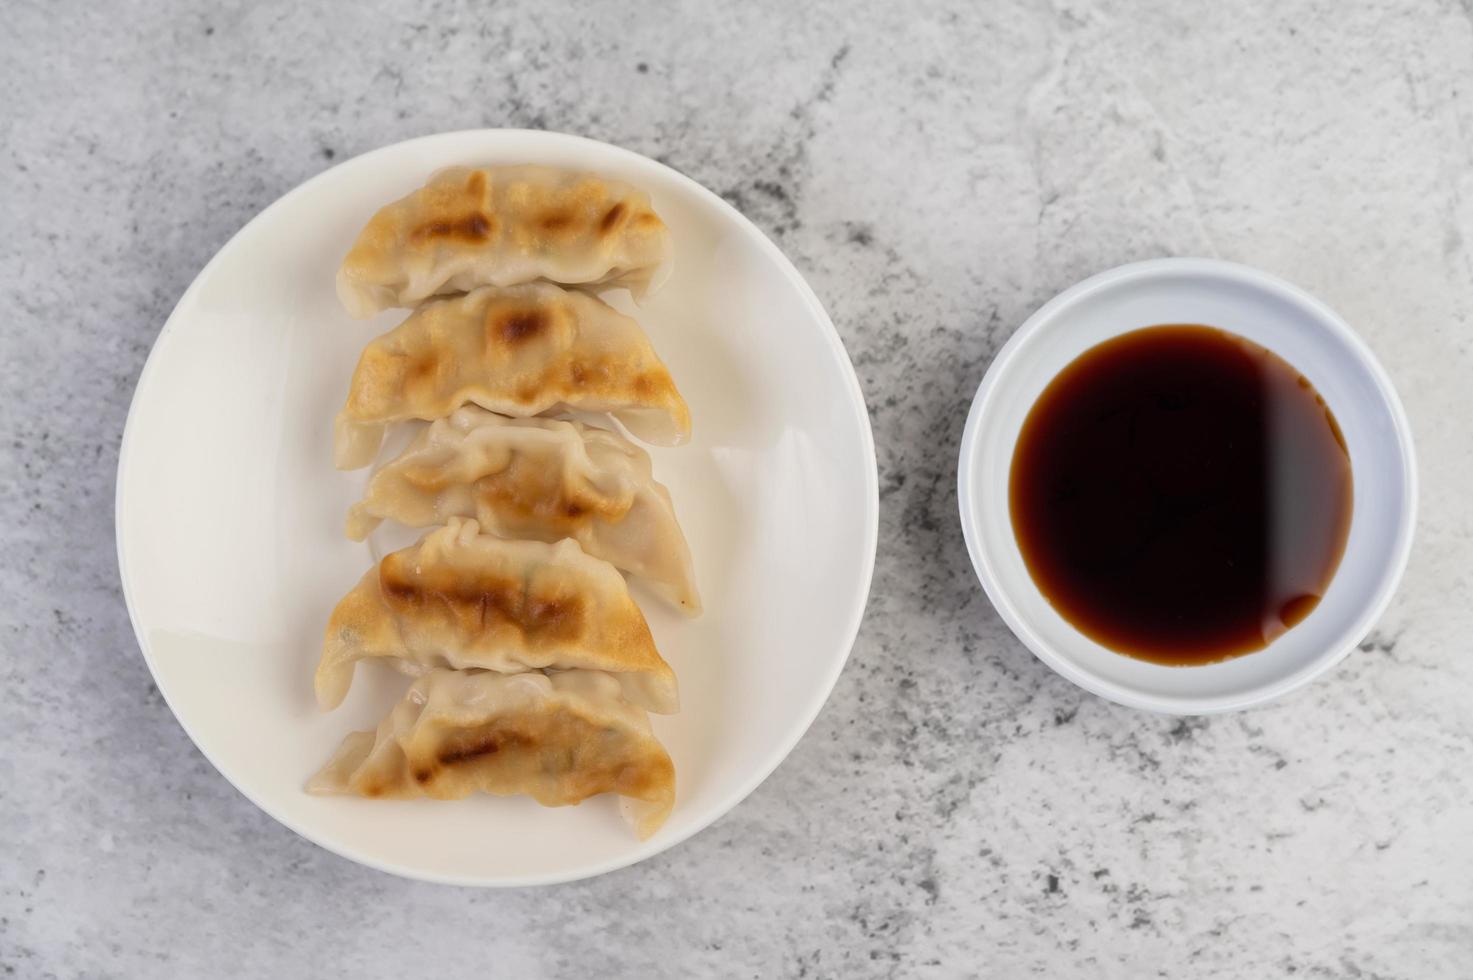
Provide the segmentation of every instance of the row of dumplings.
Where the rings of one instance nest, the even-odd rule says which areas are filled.
[[[640,298],[670,264],[669,232],[641,191],[613,180],[541,167],[446,169],[408,196],[381,209],[362,231],[338,273],[338,295],[351,314],[362,319],[392,307],[418,307],[400,325],[366,345],[333,432],[336,466],[351,470],[374,462],[388,426],[413,419],[429,422],[405,451],[378,469],[347,516],[346,535],[361,541],[385,520],[430,531],[414,546],[386,555],[331,612],[314,684],[324,710],[343,702],[359,660],[385,662],[417,678],[375,732],[353,732],[308,785],[308,791],[394,798],[460,798],[471,793],[528,794],[545,805],[572,804],[601,793],[615,793],[642,840],[663,824],[674,802],[674,764],[651,730],[647,713],[678,711],[678,688],[621,571],[690,616],[701,612],[690,555],[667,489],[654,479],[649,454],[616,431],[549,415],[607,412],[638,438],[657,445],[680,445],[691,433],[688,406],[639,325],[583,289],[623,286]]]

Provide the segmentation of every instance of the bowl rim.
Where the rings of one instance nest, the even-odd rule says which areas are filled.
[[[964,428],[958,456],[958,503],[963,534],[975,571],[985,591],[1004,622],[1038,659],[1079,687],[1118,704],[1159,714],[1196,715],[1239,710],[1271,701],[1306,685],[1339,663],[1361,642],[1392,600],[1409,560],[1418,511],[1418,478],[1411,426],[1388,374],[1363,339],[1330,307],[1303,289],[1260,269],[1223,260],[1191,257],[1165,257],[1129,263],[1097,273],[1058,293],[1029,316],[997,353],[977,389]],[[1401,478],[1407,492],[1396,528],[1392,552],[1377,581],[1374,597],[1325,649],[1304,667],[1234,694],[1211,696],[1178,696],[1146,692],[1100,676],[1059,651],[1027,624],[997,575],[973,520],[977,490],[974,463],[980,451],[981,425],[999,381],[1026,354],[1030,340],[1058,316],[1097,293],[1123,284],[1192,275],[1227,281],[1289,302],[1332,332],[1368,373],[1389,412],[1400,454]]]
[[[557,131],[491,127],[431,133],[385,145],[345,159],[299,183],[255,214],[213,254],[178,300],[154,340],[131,397],[119,449],[114,498],[115,548],[124,601],[137,644],[159,693],[188,738],[225,781],[263,812],[297,835],[338,856],[373,869],[409,879],[449,885],[496,888],[550,885],[592,878],[647,860],[693,837],[736,808],[784,762],[821,712],[850,656],[867,608],[877,556],[879,522],[878,463],[869,412],[853,361],[824,306],[796,266],[761,229],[726,200],[672,166],[623,147],[579,135]],[[125,482],[138,407],[153,380],[157,352],[176,327],[180,310],[190,301],[217,264],[255,224],[348,167],[361,166],[376,157],[408,152],[412,147],[487,138],[581,145],[595,153],[634,160],[658,168],[667,178],[713,207],[769,256],[813,316],[840,367],[849,409],[858,425],[863,467],[863,564],[840,631],[839,653],[786,736],[741,782],[680,833],[657,834],[620,855],[572,871],[500,876],[436,874],[384,860],[312,833],[236,783],[176,710],[169,686],[157,667],[140,622],[133,593],[125,542]]]

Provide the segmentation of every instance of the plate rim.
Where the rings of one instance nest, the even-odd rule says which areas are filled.
[[[427,134],[384,145],[345,159],[299,183],[254,214],[217,249],[179,297],[153,341],[131,396],[119,448],[113,507],[115,549],[124,602],[136,642],[152,680],[174,718],[194,746],[228,784],[269,817],[298,836],[342,858],[398,877],[440,884],[492,888],[527,887],[557,884],[597,877],[655,857],[697,835],[738,807],[785,761],[821,713],[851,655],[868,606],[877,554],[879,522],[878,463],[868,406],[853,361],[820,299],[793,262],[758,226],[722,197],[671,165],[609,142],[561,131],[513,128],[474,128]],[[180,715],[143,634],[130,583],[123,516],[126,501],[124,488],[139,403],[146,397],[157,363],[156,353],[176,328],[180,312],[215,267],[245,233],[258,222],[345,167],[421,144],[486,139],[512,138],[590,146],[600,153],[611,153],[652,165],[722,213],[733,225],[750,235],[797,291],[840,366],[843,381],[849,392],[848,407],[858,421],[864,468],[863,566],[841,634],[841,652],[812,696],[799,725],[751,775],[712,807],[709,815],[678,834],[660,835],[636,845],[627,853],[578,869],[540,874],[506,875],[463,875],[431,873],[385,860],[319,837],[286,818],[235,782]]]

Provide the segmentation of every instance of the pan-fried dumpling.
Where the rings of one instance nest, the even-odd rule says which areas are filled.
[[[663,824],[674,804],[674,764],[654,735],[645,712],[620,698],[620,685],[607,673],[580,670],[509,675],[436,669],[419,679],[374,732],[353,732],[307,786],[308,792],[354,794],[366,797],[459,799],[477,791],[501,795],[527,794],[546,806],[570,805],[604,792],[623,796],[624,811],[641,840],[647,838]]]
[[[585,555],[575,542],[510,541],[479,533],[477,522],[452,518],[447,526],[427,534],[418,544],[385,556],[331,612],[314,686],[322,707],[335,708],[347,693],[358,660],[385,657],[408,673],[418,673],[430,667],[475,668],[511,672],[545,668],[609,670],[620,680],[629,701],[663,714],[679,710],[675,675],[657,650],[644,617],[628,593],[624,579],[610,563]]]
[[[488,285],[505,287],[544,279],[570,285],[629,288],[637,299],[660,284],[670,259],[669,231],[653,210],[648,195],[626,183],[537,165],[493,168],[450,168],[433,175],[424,187],[381,209],[361,232],[341,266],[337,281],[339,298],[352,316],[363,319],[390,307],[412,307],[431,296],[461,292]]]
[[[689,552],[667,489],[654,480],[648,454],[618,433],[573,422],[550,419],[509,419],[469,405],[427,427],[408,449],[373,475],[361,501],[349,510],[347,536],[361,541],[385,518],[416,528],[445,523],[451,517],[475,517],[483,529],[504,537],[553,541],[572,537],[586,552],[646,581],[664,598],[690,615],[701,612]]]
[[[668,371],[638,324],[591,296],[542,282],[503,289],[488,286],[461,297],[428,303],[394,329],[369,343],[355,368],[345,408],[338,415],[335,428],[335,465],[344,470],[367,465],[376,456],[386,425],[398,420],[442,418],[468,402],[508,416],[529,417],[561,409],[610,412],[637,437],[659,445],[677,445],[689,438],[690,414]]]

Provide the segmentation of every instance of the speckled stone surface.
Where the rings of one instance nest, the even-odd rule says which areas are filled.
[[[0,971],[18,976],[910,976],[1456,978],[1473,976],[1473,493],[1473,249],[1473,7],[1453,2],[1126,2],[618,4],[40,2],[17,0],[0,15],[0,285],[8,318],[0,333],[0,636]],[[660,158],[722,193],[772,235],[810,279],[841,331],[871,404],[883,490],[879,560],[866,624],[830,703],[788,761],[738,809],[695,839],[643,865],[587,882],[530,892],[478,892],[411,883],[353,865],[293,836],[240,797],[193,748],[150,683],[121,600],[111,535],[114,473],[126,408],[146,354],[173,303],[211,254],[258,209],[333,162],[408,136],[479,125],[541,127],[587,134]],[[1399,385],[1417,433],[1423,483],[1420,535],[1401,594],[1363,648],[1319,684],[1272,707],[1206,720],[1154,718],[1088,697],[1048,671],[1011,637],[977,587],[960,538],[954,495],[955,450],[971,394],[998,346],[1039,303],[1082,276],[1130,259],[1173,254],[1213,255],[1265,267],[1322,295],[1365,335]]]

